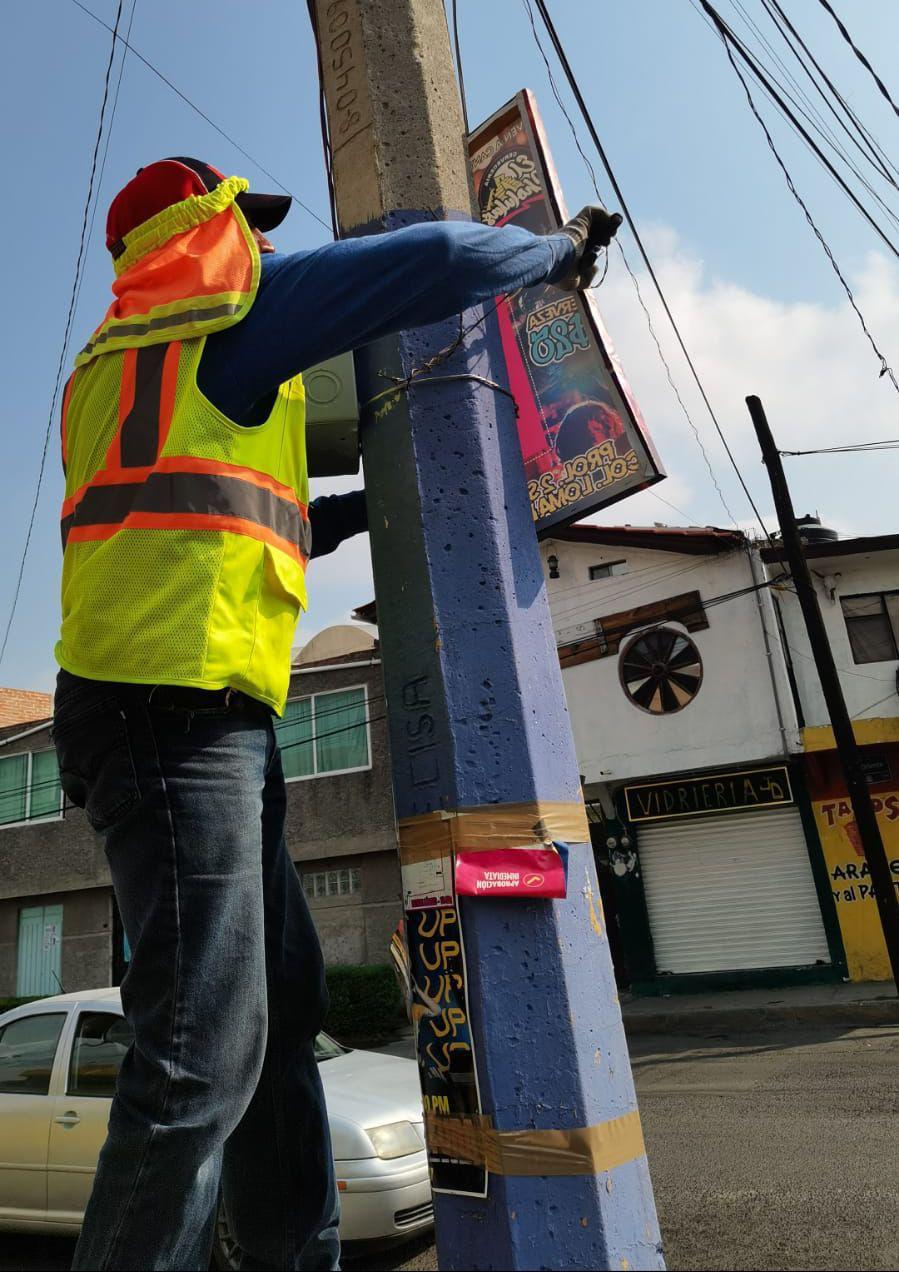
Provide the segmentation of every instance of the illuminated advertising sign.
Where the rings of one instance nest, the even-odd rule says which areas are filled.
[[[508,297],[497,309],[510,386],[518,407],[518,425],[532,511],[538,534],[577,520],[661,479],[663,474],[630,389],[613,352],[591,292],[566,292],[549,285],[528,288]],[[491,225],[517,224],[538,234],[553,230],[568,219],[532,93],[524,90],[469,137],[469,152],[475,191],[482,220]]]

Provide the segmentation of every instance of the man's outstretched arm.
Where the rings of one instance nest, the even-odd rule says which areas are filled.
[[[436,322],[497,295],[545,281],[554,282],[570,274],[578,250],[568,233],[538,236],[518,227],[493,228],[470,222],[427,222],[393,232],[340,241],[290,255],[265,255],[262,259],[262,278],[257,299],[244,321],[208,339],[199,373],[200,389],[224,412],[237,420],[286,380],[319,361],[360,346],[380,336]]]

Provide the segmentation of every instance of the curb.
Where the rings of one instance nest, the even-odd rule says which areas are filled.
[[[681,1010],[666,1007],[653,1011],[629,1011],[626,1004],[623,1009],[624,1028],[629,1035],[656,1034],[706,1034],[712,1031],[747,1033],[790,1026],[809,1027],[829,1026],[846,1029],[869,1026],[899,1026],[899,998],[885,998],[851,1003],[803,1004],[789,1004],[752,1007],[716,1007]]]

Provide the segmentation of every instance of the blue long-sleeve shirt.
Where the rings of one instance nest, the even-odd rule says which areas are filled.
[[[244,320],[208,338],[197,376],[201,391],[228,417],[249,427],[267,418],[277,386],[314,364],[388,334],[437,322],[496,295],[557,278],[567,270],[575,248],[566,234],[538,236],[516,226],[493,228],[470,222],[428,222],[380,235],[339,241],[289,255],[263,254],[259,289],[253,305]],[[310,507],[314,557],[333,550],[344,539],[367,528],[362,492],[314,500]]]

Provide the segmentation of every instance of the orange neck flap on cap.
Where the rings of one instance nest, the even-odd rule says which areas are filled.
[[[125,249],[115,262],[117,277],[112,287],[115,298],[98,328],[76,359],[77,368],[96,356],[112,351],[202,336],[227,328],[244,318],[255,298],[260,277],[259,247],[234,197],[249,186],[243,178],[230,177],[209,194],[190,197],[168,207],[131,231],[124,239]]]

